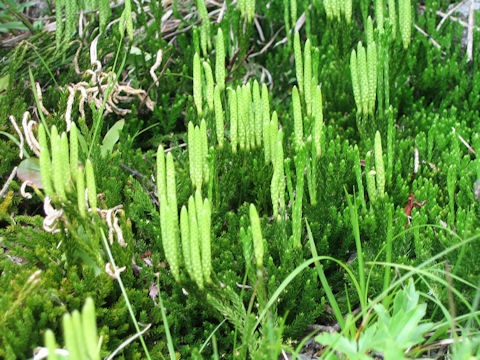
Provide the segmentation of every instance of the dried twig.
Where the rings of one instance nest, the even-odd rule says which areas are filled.
[[[464,0],[462,1],[452,8],[445,14],[443,15],[441,20],[437,26],[436,30],[439,31],[444,22],[458,9],[462,6],[464,5],[464,3],[468,0]],[[438,15],[438,12],[437,13]]]
[[[476,153],[474,149],[472,147],[462,136],[457,133],[457,135],[461,142],[466,146],[469,151],[470,152],[476,155]],[[452,130],[455,134],[456,133],[456,129],[453,127],[452,126]]]
[[[427,33],[416,24],[415,23],[415,28],[422,34],[428,38],[432,44],[440,50],[445,56],[445,52],[442,51],[440,44],[433,39],[432,36]]]
[[[113,359],[116,355],[116,354],[122,350],[128,345],[134,341],[139,337],[149,330],[151,326],[151,324],[147,324],[145,328],[141,331],[138,333],[137,333],[125,341],[116,348],[109,356],[105,358],[105,360],[109,360]]]
[[[467,44],[467,62],[468,62],[472,61],[473,57],[473,31],[475,23],[474,16],[474,0],[471,0],[470,4],[468,20]]]
[[[263,48],[259,51],[248,56],[248,59],[255,57],[262,54],[263,53],[270,47],[280,32],[281,31],[283,30],[284,26],[281,26],[274,35],[269,41],[267,44],[265,44]]]
[[[5,194],[11,182],[15,176],[18,168],[16,167],[15,166],[8,178],[6,182],[0,191],[0,199]]]

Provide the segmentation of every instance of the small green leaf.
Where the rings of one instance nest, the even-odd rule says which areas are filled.
[[[22,182],[29,181],[33,183],[38,189],[43,189],[43,187],[40,172],[40,168],[39,159],[35,157],[31,157],[22,161],[18,167],[17,172],[17,176]]]
[[[101,156],[104,157],[108,154],[112,153],[114,145],[116,144],[119,139],[120,135],[120,131],[122,130],[125,123],[125,119],[121,119],[114,124],[107,133],[104,138],[101,147]]]

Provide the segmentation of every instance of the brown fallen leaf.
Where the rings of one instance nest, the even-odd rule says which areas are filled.
[[[158,296],[159,290],[157,285],[153,282],[152,282],[149,287],[149,295],[154,301],[157,296]]]
[[[418,208],[423,207],[427,200],[420,202],[415,201],[414,195],[415,194],[411,193],[408,198],[406,204],[404,208],[404,212],[407,216],[407,221],[404,226],[406,228],[410,222],[412,217],[411,218],[411,213],[413,209],[414,208]]]

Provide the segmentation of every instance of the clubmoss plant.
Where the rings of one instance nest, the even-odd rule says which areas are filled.
[[[208,12],[206,7],[205,0],[196,0],[196,4],[197,8],[198,16],[201,20],[200,31],[200,41],[202,52],[204,57],[207,57],[209,49],[211,49],[211,38],[210,33],[211,29],[209,15],[208,17]]]
[[[211,275],[212,271],[211,258],[210,232],[211,216],[211,208],[208,198],[202,201],[201,194],[197,188],[195,198],[191,195],[188,201],[188,209],[183,205],[181,212],[181,228],[182,250],[187,271],[200,289],[203,290],[205,283],[211,283]]]
[[[223,32],[221,27],[218,28],[216,40],[215,45],[216,58],[215,65],[215,81],[221,92],[224,90],[225,86],[225,49]]]
[[[200,61],[200,57],[198,53],[195,53],[193,60],[193,96],[198,115],[201,118],[203,113],[202,108],[203,108],[202,101],[202,74]]]
[[[237,98],[237,94],[235,89],[228,88],[228,102],[230,125],[230,141],[233,154],[236,153],[237,149],[238,139],[239,134],[238,133],[238,121]]]
[[[217,84],[217,86],[215,86],[214,95],[215,114],[216,126],[216,132],[218,144],[219,148],[222,149],[223,148],[224,138],[224,114],[221,99],[220,88]]]
[[[300,36],[298,32],[299,31],[296,31],[294,37],[294,52],[295,62],[296,76],[298,87],[298,89],[302,94],[304,89],[303,67],[302,50],[300,42]]]
[[[213,112],[214,104],[214,82],[212,70],[208,62],[204,61],[203,63],[203,67],[205,76],[205,98],[207,102],[209,112]]]
[[[273,174],[271,182],[271,196],[273,207],[273,217],[280,220],[279,212],[283,214],[285,207],[285,182],[284,178],[285,174],[284,169],[283,135],[283,131],[278,128],[278,122],[275,110],[272,114],[272,118],[270,132],[271,136],[272,154]]]
[[[299,150],[303,142],[303,119],[301,106],[299,94],[298,90],[296,86],[293,87],[292,94],[293,117],[294,119],[294,140],[295,148]]]
[[[403,0],[399,2],[398,14],[399,18],[399,27],[403,45],[406,50],[410,43],[411,39],[412,17],[411,4],[411,0]]]
[[[380,198],[383,199],[385,194],[385,170],[383,158],[383,153],[382,149],[381,136],[378,130],[375,135],[374,147],[375,161],[376,176],[377,192]]]
[[[96,185],[94,172],[92,163],[90,159],[86,160],[85,168],[85,172],[87,188],[89,205],[93,212],[95,212],[97,208],[97,198]]]
[[[292,233],[293,239],[292,243],[293,247],[300,248],[302,245],[301,241],[302,229],[302,209],[304,186],[304,178],[306,162],[307,153],[305,145],[304,146],[303,141],[296,152],[295,160],[296,174],[296,178],[295,199],[293,203],[292,218]]]
[[[207,159],[208,153],[208,143],[206,131],[206,123],[203,118],[199,126],[194,126],[192,122],[189,123],[188,128],[188,137],[190,176],[192,183],[197,189],[201,189],[203,183],[208,183],[209,175],[209,171]]]
[[[66,313],[63,317],[62,325],[64,334],[65,348],[68,352],[68,358],[74,360],[81,360],[85,359],[100,360],[99,343],[95,312],[95,308],[93,300],[89,296],[86,300],[81,313],[76,310],[71,313]],[[45,333],[45,344],[48,351],[48,360],[55,360],[60,359],[64,355],[59,356],[56,346],[55,334],[49,328]]]
[[[176,194],[175,169],[172,156],[170,152],[167,155],[165,160],[163,145],[159,145],[157,153],[157,180],[158,196],[160,207],[160,223],[161,227],[162,243],[166,258],[170,267],[172,274],[176,281],[180,281],[179,272],[180,264],[178,218]]]

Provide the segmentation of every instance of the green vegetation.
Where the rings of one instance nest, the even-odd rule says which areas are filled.
[[[473,20],[480,19],[472,4],[470,20],[449,12],[450,1],[370,0],[253,1],[161,1],[57,0],[39,5],[7,1],[0,8],[0,50],[0,183],[0,358],[97,359],[101,358],[146,359],[210,358],[247,359],[309,358],[346,359],[480,358],[480,209],[480,60],[474,50],[480,47],[480,37]],[[306,348],[314,339],[315,352]]]

